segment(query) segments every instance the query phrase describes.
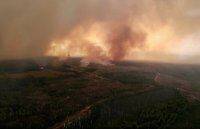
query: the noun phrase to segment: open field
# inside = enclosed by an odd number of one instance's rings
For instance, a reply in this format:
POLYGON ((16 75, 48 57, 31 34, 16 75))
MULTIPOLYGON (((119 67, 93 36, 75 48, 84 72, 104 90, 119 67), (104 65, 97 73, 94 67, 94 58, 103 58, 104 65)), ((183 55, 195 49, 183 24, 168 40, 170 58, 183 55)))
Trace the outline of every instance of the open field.
POLYGON ((0 128, 7 129, 45 129, 49 128, 54 129, 66 128, 73 129, 83 129, 120 128, 146 129, 150 128, 157 129, 200 129, 200 66, 196 65, 188 65, 138 62, 131 62, 127 61, 121 62, 113 62, 114 65, 109 66, 105 66, 98 64, 91 64, 86 67, 81 67, 80 62, 81 58, 73 58, 66 60, 61 60, 54 58, 42 58, 38 59, 33 59, 9 61, 0 61, 0 128))

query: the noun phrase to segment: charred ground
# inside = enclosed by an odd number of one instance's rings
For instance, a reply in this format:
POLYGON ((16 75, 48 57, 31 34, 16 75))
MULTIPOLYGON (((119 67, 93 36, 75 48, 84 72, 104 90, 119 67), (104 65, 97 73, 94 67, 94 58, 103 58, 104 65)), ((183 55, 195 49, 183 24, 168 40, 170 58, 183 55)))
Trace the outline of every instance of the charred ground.
POLYGON ((196 65, 184 65, 157 63, 133 62, 129 61, 119 62, 113 62, 114 65, 105 66, 97 64, 91 64, 86 67, 81 67, 80 58, 73 58, 65 60, 60 60, 56 58, 38 58, 35 59, 0 61, 0 128, 9 129, 43 129, 50 128, 54 129, 63 128, 69 128, 76 129, 81 128, 85 129, 102 128, 122 128, 145 129, 150 128, 157 129, 162 128, 179 129, 200 129, 200 94, 200 66, 196 65))

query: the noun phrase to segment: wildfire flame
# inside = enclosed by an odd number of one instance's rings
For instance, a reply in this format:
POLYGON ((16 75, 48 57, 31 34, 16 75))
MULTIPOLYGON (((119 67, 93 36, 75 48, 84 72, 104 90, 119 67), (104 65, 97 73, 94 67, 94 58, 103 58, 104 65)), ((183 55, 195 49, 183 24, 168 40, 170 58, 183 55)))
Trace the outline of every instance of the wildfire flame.
MULTIPOLYGON (((144 60, 154 60, 171 62, 183 56, 186 58, 189 56, 200 56, 199 49, 200 51, 199 42, 200 28, 199 24, 200 20, 199 4, 200 0, 122 0, 57 0, 38 0, 34 1, 30 0, 8 0, 4 1, 0 1, 0 12, 1 16, 0 25, 1 30, 0 35, 0 59, 25 58, 46 56, 44 55, 63 57, 75 56, 84 57, 84 60, 90 61, 101 62, 112 60, 127 60, 131 59, 144 60)), ((192 57, 195 62, 197 60, 192 57)))
MULTIPOLYGON (((69 56, 80 57, 84 57, 87 61, 103 62, 106 60, 115 60, 130 59, 147 60, 151 60, 149 53, 156 53, 163 52, 167 53, 170 52, 174 53, 173 46, 174 42, 178 42, 178 39, 173 29, 170 25, 161 25, 156 28, 151 27, 147 26, 140 26, 140 31, 145 35, 145 39, 141 36, 142 39, 138 39, 136 34, 130 32, 131 39, 128 37, 127 39, 116 39, 115 36, 121 37, 125 32, 117 32, 118 30, 110 34, 110 30, 106 29, 106 25, 99 23, 94 23, 88 30, 84 30, 80 27, 78 27, 68 36, 66 36, 63 40, 59 41, 53 41, 50 46, 46 54, 52 56, 65 57, 69 56), (115 41, 109 41, 113 36, 115 41), (122 56, 118 54, 123 53, 119 51, 125 51, 122 56), (133 38, 137 38, 135 42, 133 38), (125 43, 129 41, 131 43, 125 43), (125 48, 123 48, 124 46, 125 44, 125 48), (122 41, 126 40, 128 41, 122 41)), ((160 60, 157 56, 156 59, 160 60)), ((134 28, 133 26, 129 28, 134 28)), ((129 31, 128 29, 124 31, 129 31)))

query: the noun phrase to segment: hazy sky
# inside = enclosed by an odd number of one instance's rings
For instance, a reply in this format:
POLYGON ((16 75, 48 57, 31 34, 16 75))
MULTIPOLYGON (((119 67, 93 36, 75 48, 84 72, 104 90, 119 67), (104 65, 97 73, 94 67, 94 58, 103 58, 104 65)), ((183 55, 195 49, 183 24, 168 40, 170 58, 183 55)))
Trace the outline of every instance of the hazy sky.
POLYGON ((200 0, 0 0, 0 59, 31 57, 47 55, 63 56, 67 55, 78 56, 85 56, 91 60, 98 59, 102 60, 107 59, 119 60, 126 59, 133 59, 171 61, 177 61, 189 58, 193 59, 193 57, 200 55, 200 0))

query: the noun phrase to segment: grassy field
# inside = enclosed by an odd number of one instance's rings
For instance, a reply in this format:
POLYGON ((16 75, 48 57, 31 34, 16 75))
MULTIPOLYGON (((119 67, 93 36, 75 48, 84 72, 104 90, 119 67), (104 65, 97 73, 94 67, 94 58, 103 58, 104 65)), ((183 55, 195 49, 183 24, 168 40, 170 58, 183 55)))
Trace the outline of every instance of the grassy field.
MULTIPOLYGON (((88 117, 84 117, 81 119, 70 124, 68 128, 89 128, 93 129, 108 128, 131 128, 146 129, 150 128, 157 129, 170 128, 176 121, 185 116, 188 111, 189 104, 186 99, 180 95, 177 91, 167 88, 157 88, 152 91, 136 94, 128 93, 124 93, 112 99, 100 104, 94 106, 91 111, 91 114, 88 115, 88 117)), ((198 122, 197 120, 194 122, 198 122)))
POLYGON ((200 129, 200 111, 199 94, 200 66, 194 65, 183 65, 150 63, 132 62, 113 62, 114 66, 104 66, 97 64, 91 64, 86 67, 80 67, 80 58, 69 59, 65 61, 61 61, 55 58, 42 58, 38 59, 33 59, 9 61, 0 61, 0 128, 7 129, 46 129, 48 128, 57 129, 57 127, 73 129, 86 129, 115 128, 154 129, 200 129))

